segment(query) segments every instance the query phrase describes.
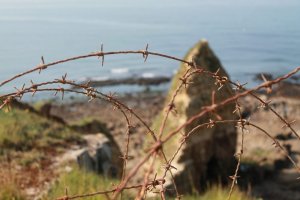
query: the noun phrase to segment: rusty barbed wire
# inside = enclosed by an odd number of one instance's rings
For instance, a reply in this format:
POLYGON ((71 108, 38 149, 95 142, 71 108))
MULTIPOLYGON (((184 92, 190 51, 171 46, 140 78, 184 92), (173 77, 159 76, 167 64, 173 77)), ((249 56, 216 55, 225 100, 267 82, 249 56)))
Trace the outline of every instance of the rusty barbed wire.
POLYGON ((104 66, 104 56, 122 54, 142 54, 145 63, 149 55, 161 57, 172 60, 178 61, 187 65, 187 68, 183 76, 179 78, 181 82, 172 95, 168 104, 159 130, 156 134, 145 121, 132 109, 110 94, 105 94, 90 86, 90 83, 82 84, 78 84, 74 81, 68 80, 66 74, 60 79, 56 79, 52 81, 37 83, 31 82, 30 86, 26 87, 24 83, 21 88, 15 88, 16 92, 0 95, 1 104, 0 109, 6 107, 10 110, 10 105, 15 98, 21 100, 25 94, 35 95, 38 92, 54 92, 55 95, 61 94, 63 100, 65 92, 80 94, 88 97, 90 101, 97 99, 103 100, 110 103, 121 112, 125 119, 127 126, 125 143, 125 151, 121 157, 123 160, 123 168, 121 181, 114 189, 110 190, 72 196, 67 195, 57 199, 64 200, 83 198, 101 195, 107 195, 112 194, 112 199, 116 199, 124 190, 139 189, 136 199, 145 199, 147 192, 157 192, 161 199, 165 199, 166 189, 164 185, 167 174, 169 172, 175 189, 177 199, 181 199, 181 195, 178 193, 172 170, 176 170, 172 163, 188 138, 197 130, 201 128, 209 128, 226 123, 235 123, 237 127, 242 130, 242 134, 240 151, 236 156, 238 160, 234 175, 229 176, 232 180, 229 194, 227 199, 230 199, 238 178, 238 174, 244 147, 244 132, 247 126, 251 126, 259 130, 273 141, 276 147, 281 150, 300 173, 300 168, 282 145, 267 131, 243 118, 241 114, 241 106, 237 100, 248 95, 252 96, 264 106, 269 108, 275 116, 283 122, 284 126, 288 127, 296 137, 300 140, 299 134, 292 126, 292 122, 289 122, 285 119, 274 109, 268 103, 254 93, 265 88, 269 93, 273 86, 285 80, 300 71, 300 66, 285 75, 273 80, 266 80, 265 78, 263 83, 251 89, 247 89, 243 84, 231 82, 228 77, 219 75, 219 70, 212 72, 206 70, 196 64, 194 60, 188 61, 164 54, 148 51, 149 46, 147 43, 145 50, 130 51, 119 51, 103 52, 103 44, 101 44, 101 51, 56 61, 46 64, 43 55, 41 58, 41 63, 35 67, 1 82, 0 87, 21 77, 36 71, 40 73, 50 67, 63 63, 91 57, 96 57, 102 59, 101 65, 104 66), (184 123, 180 125, 166 134, 164 134, 166 124, 170 113, 176 109, 174 103, 176 97, 181 89, 189 84, 189 76, 194 75, 205 75, 213 79, 217 88, 217 92, 225 87, 235 87, 236 91, 232 96, 220 102, 215 102, 214 98, 215 92, 212 93, 212 101, 211 105, 204 105, 198 113, 190 118, 184 123), (130 137, 132 126, 129 115, 134 116, 147 130, 153 139, 153 143, 148 151, 131 170, 126 173, 127 164, 129 159, 130 137), (176 135, 185 127, 208 113, 216 114, 218 120, 210 120, 202 124, 199 124, 190 131, 182 136, 176 149, 174 149, 174 154, 168 159, 163 149, 164 144, 176 135), (233 113, 237 113, 239 119, 219 119, 218 116, 218 109, 234 101, 236 108, 233 113), (151 157, 152 161, 145 174, 143 184, 131 186, 127 186, 130 181, 151 157), (158 178, 156 173, 153 180, 149 181, 151 173, 153 173, 156 160, 159 156, 163 156, 164 168, 164 172, 162 178, 158 178), (73 86, 80 89, 77 90, 59 86, 55 87, 48 87, 57 84, 61 84, 64 86, 73 86), (152 191, 157 187, 161 188, 157 191, 152 191))

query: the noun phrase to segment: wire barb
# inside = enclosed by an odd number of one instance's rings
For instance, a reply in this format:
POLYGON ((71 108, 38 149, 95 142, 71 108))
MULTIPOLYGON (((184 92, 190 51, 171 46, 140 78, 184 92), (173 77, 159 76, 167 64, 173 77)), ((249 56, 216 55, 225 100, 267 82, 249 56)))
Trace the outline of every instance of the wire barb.
POLYGON ((148 46, 150 45, 146 44, 146 47, 143 53, 144 62, 146 62, 147 59, 149 54, 148 51, 148 46))
POLYGON ((103 48, 104 50, 103 46, 103 42, 101 45, 101 49, 99 57, 101 57, 102 61, 101 59, 101 65, 103 68, 104 64, 104 55, 103 48))

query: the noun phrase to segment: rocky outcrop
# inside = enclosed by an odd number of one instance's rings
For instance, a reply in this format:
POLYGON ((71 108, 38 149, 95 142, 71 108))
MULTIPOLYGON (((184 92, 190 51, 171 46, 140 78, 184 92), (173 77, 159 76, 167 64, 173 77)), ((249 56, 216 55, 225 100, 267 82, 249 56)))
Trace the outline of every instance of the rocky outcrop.
POLYGON ((83 137, 87 142, 87 148, 77 157, 77 161, 80 167, 89 171, 95 172, 99 174, 103 174, 104 176, 109 177, 117 178, 121 176, 122 170, 122 159, 120 159, 121 154, 120 150, 117 145, 103 134, 98 134, 94 135, 87 135, 83 137))
MULTIPOLYGON (((235 125, 233 124, 224 124, 220 125, 216 125, 210 128, 200 129, 190 136, 179 153, 179 154, 172 164, 177 170, 173 171, 179 192, 182 193, 191 192, 195 189, 201 191, 210 181, 223 182, 229 181, 228 176, 232 175, 235 165, 235 161, 234 157, 236 145, 236 139, 237 135, 235 125)), ((171 115, 167 121, 166 132, 173 130, 179 125, 185 122, 191 117, 200 112, 204 106, 209 106, 212 102, 212 92, 216 90, 215 101, 217 103, 231 96, 233 90, 228 86, 224 86, 220 91, 215 84, 215 80, 209 76, 202 74, 195 74, 190 77, 188 85, 179 92, 174 103, 177 111, 177 115, 171 115)), ((201 41, 192 48, 186 56, 185 60, 194 60, 196 64, 209 71, 216 72, 219 68, 219 75, 228 77, 219 60, 212 51, 209 46, 207 41, 201 41)), ((182 65, 173 80, 171 88, 166 102, 169 103, 171 97, 177 87, 180 83, 180 77, 182 77, 186 69, 187 65, 182 65)), ((180 133, 163 147, 168 158, 172 155, 177 148, 182 135, 180 133)), ((232 103, 218 110, 218 115, 223 119, 231 119, 235 118, 233 114, 234 106, 232 103)), ((200 124, 207 122, 211 119, 216 120, 217 117, 213 114, 209 114, 188 125, 183 132, 187 133, 195 127, 200 124)), ((155 122, 154 129, 159 130, 160 123, 164 111, 155 122)), ((167 181, 171 184, 170 177, 167 181)))
POLYGON ((53 115, 51 113, 52 104, 50 103, 45 103, 40 109, 40 110, 35 109, 33 106, 27 103, 19 101, 20 100, 13 99, 11 103, 11 105, 13 108, 17 108, 21 110, 26 110, 32 113, 34 113, 38 115, 46 118, 61 124, 66 124, 64 120, 61 117, 53 115))
POLYGON ((47 118, 62 124, 66 124, 64 120, 61 117, 54 115, 51 114, 52 106, 53 106, 52 103, 46 103, 42 105, 39 111, 40 115, 41 115, 47 118))
MULTIPOLYGON (((116 85, 134 85, 145 86, 158 85, 166 83, 167 83, 172 79, 169 77, 163 76, 160 76, 156 77, 132 77, 120 79, 116 79, 100 80, 87 80, 90 81, 90 86, 93 87, 113 86, 116 85)), ((86 82, 80 83, 83 84, 88 81, 84 81, 86 82)))

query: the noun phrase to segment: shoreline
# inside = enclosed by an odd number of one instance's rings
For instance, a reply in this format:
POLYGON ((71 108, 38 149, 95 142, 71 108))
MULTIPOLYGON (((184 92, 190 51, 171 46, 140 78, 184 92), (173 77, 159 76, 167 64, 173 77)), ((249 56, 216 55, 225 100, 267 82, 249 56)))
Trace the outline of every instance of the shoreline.
MULTIPOLYGON (((116 79, 116 78, 109 79, 103 80, 94 80, 91 78, 79 83, 84 85, 88 83, 92 87, 97 89, 104 93, 114 93, 121 97, 126 96, 143 94, 148 93, 165 93, 168 91, 173 77, 161 76, 155 77, 147 77, 125 78, 116 79)), ((296 97, 296 98, 300 96, 300 89, 298 89, 300 85, 300 75, 296 74, 288 79, 281 82, 273 87, 274 93, 285 96, 292 97, 296 97), (284 87, 292 88, 289 90, 283 90, 284 87)), ((35 97, 28 96, 24 98, 24 102, 32 104, 42 101, 48 101, 58 103, 69 103, 75 101, 86 101, 87 97, 76 95, 70 93, 66 93, 63 101, 61 101, 61 97, 43 93, 44 94, 36 94, 35 97)), ((255 87, 263 82, 261 75, 263 74, 267 80, 273 80, 280 76, 274 76, 270 74, 266 73, 257 73, 252 75, 252 82, 245 85, 245 88, 248 89, 255 87), (247 85, 251 85, 253 87, 247 87, 247 85)), ((266 92, 263 90, 259 90, 258 93, 263 94, 266 92)), ((69 88, 77 90, 79 88, 73 87, 69 88)))

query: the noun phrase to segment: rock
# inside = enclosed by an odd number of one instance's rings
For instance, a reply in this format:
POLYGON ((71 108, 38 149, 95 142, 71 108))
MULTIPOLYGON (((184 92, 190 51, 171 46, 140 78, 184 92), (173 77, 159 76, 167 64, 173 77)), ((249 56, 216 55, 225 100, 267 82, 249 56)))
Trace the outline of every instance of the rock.
POLYGON ((32 113, 34 113, 38 115, 59 123, 61 124, 65 124, 64 120, 60 117, 51 114, 52 103, 46 103, 42 106, 40 111, 35 109, 34 107, 27 103, 19 101, 15 99, 13 99, 11 103, 11 104, 13 108, 17 108, 21 110, 26 110, 32 113))
POLYGON ((290 132, 286 134, 284 133, 280 133, 275 136, 275 139, 286 141, 288 140, 295 139, 295 136, 291 133, 293 132, 290 132))
POLYGON ((93 120, 89 122, 88 122, 78 125, 72 125, 71 128, 79 132, 88 133, 98 133, 100 132, 104 134, 108 137, 111 137, 108 139, 112 139, 112 136, 111 136, 106 124, 97 120, 93 120))
POLYGON ((13 99, 11 103, 11 104, 13 108, 17 108, 21 110, 27 110, 34 113, 38 114, 38 113, 33 107, 26 103, 19 101, 15 99, 13 99))
POLYGON ((88 171, 96 171, 96 163, 95 158, 92 157, 94 156, 90 154, 88 150, 86 150, 82 152, 77 158, 78 165, 82 168, 83 168, 88 171))
POLYGON ((40 114, 41 115, 47 118, 62 124, 65 124, 65 122, 61 117, 57 116, 51 114, 52 106, 54 106, 50 103, 46 103, 42 105, 39 112, 40 114))
POLYGON ((51 115, 51 111, 52 105, 51 103, 46 103, 42 105, 40 109, 40 111, 43 116, 49 117, 51 115))
POLYGON ((264 81, 264 77, 265 78, 268 80, 273 80, 274 78, 272 74, 268 73, 259 73, 255 74, 254 80, 257 81, 264 81))
MULTIPOLYGON (((87 80, 90 82, 90 86, 93 87, 114 86, 115 85, 136 85, 145 86, 158 85, 162 84, 167 83, 170 81, 170 77, 160 76, 156 77, 134 77, 119 79, 98 80, 87 80)), ((84 84, 86 81, 83 83, 80 84, 84 84)))
POLYGON ((88 147, 77 157, 77 161, 80 167, 88 171, 92 171, 97 173, 102 174, 107 177, 111 177, 116 178, 120 177, 122 172, 122 166, 123 164, 120 158, 121 154, 120 150, 116 143, 112 141, 103 134, 98 134, 94 135, 87 135, 83 137, 87 141, 88 147))
MULTIPOLYGON (((177 170, 173 171, 175 180, 179 193, 188 193, 195 189, 199 191, 206 187, 208 183, 215 181, 225 183, 229 181, 228 176, 232 175, 235 167, 235 161, 234 157, 236 145, 237 132, 234 124, 217 125, 211 128, 199 129, 190 136, 179 153, 177 157, 172 164, 177 170)), ((220 91, 215 84, 215 80, 204 74, 193 74, 189 80, 189 84, 178 93, 174 103, 177 111, 177 115, 170 115, 167 122, 165 133, 170 131, 176 129, 178 125, 182 124, 190 118, 200 112, 204 106, 209 106, 212 102, 212 92, 216 90, 215 101, 217 103, 231 96, 232 89, 228 86, 224 86, 220 91)), ((213 52, 210 48, 207 41, 200 41, 190 50, 184 59, 190 61, 194 57, 196 64, 211 72, 216 72, 219 68, 219 75, 228 77, 220 62, 213 52)), ((180 77, 182 77, 186 69, 187 65, 182 65, 173 80, 166 103, 166 107, 180 82, 180 77)), ((180 139, 182 138, 182 134, 177 134, 175 138, 165 144, 164 149, 168 159, 170 158, 178 147, 180 139)), ((234 104, 229 104, 218 110, 218 115, 224 119, 235 119, 232 113, 234 109, 234 104)), ((187 133, 198 125, 209 121, 209 119, 217 120, 217 117, 212 114, 209 114, 195 121, 186 127, 184 132, 187 133)), ((162 116, 166 112, 162 112, 157 118, 154 124, 153 130, 159 130, 162 116)), ((170 177, 167 177, 167 184, 170 184, 169 190, 171 188, 171 182, 170 177)))

